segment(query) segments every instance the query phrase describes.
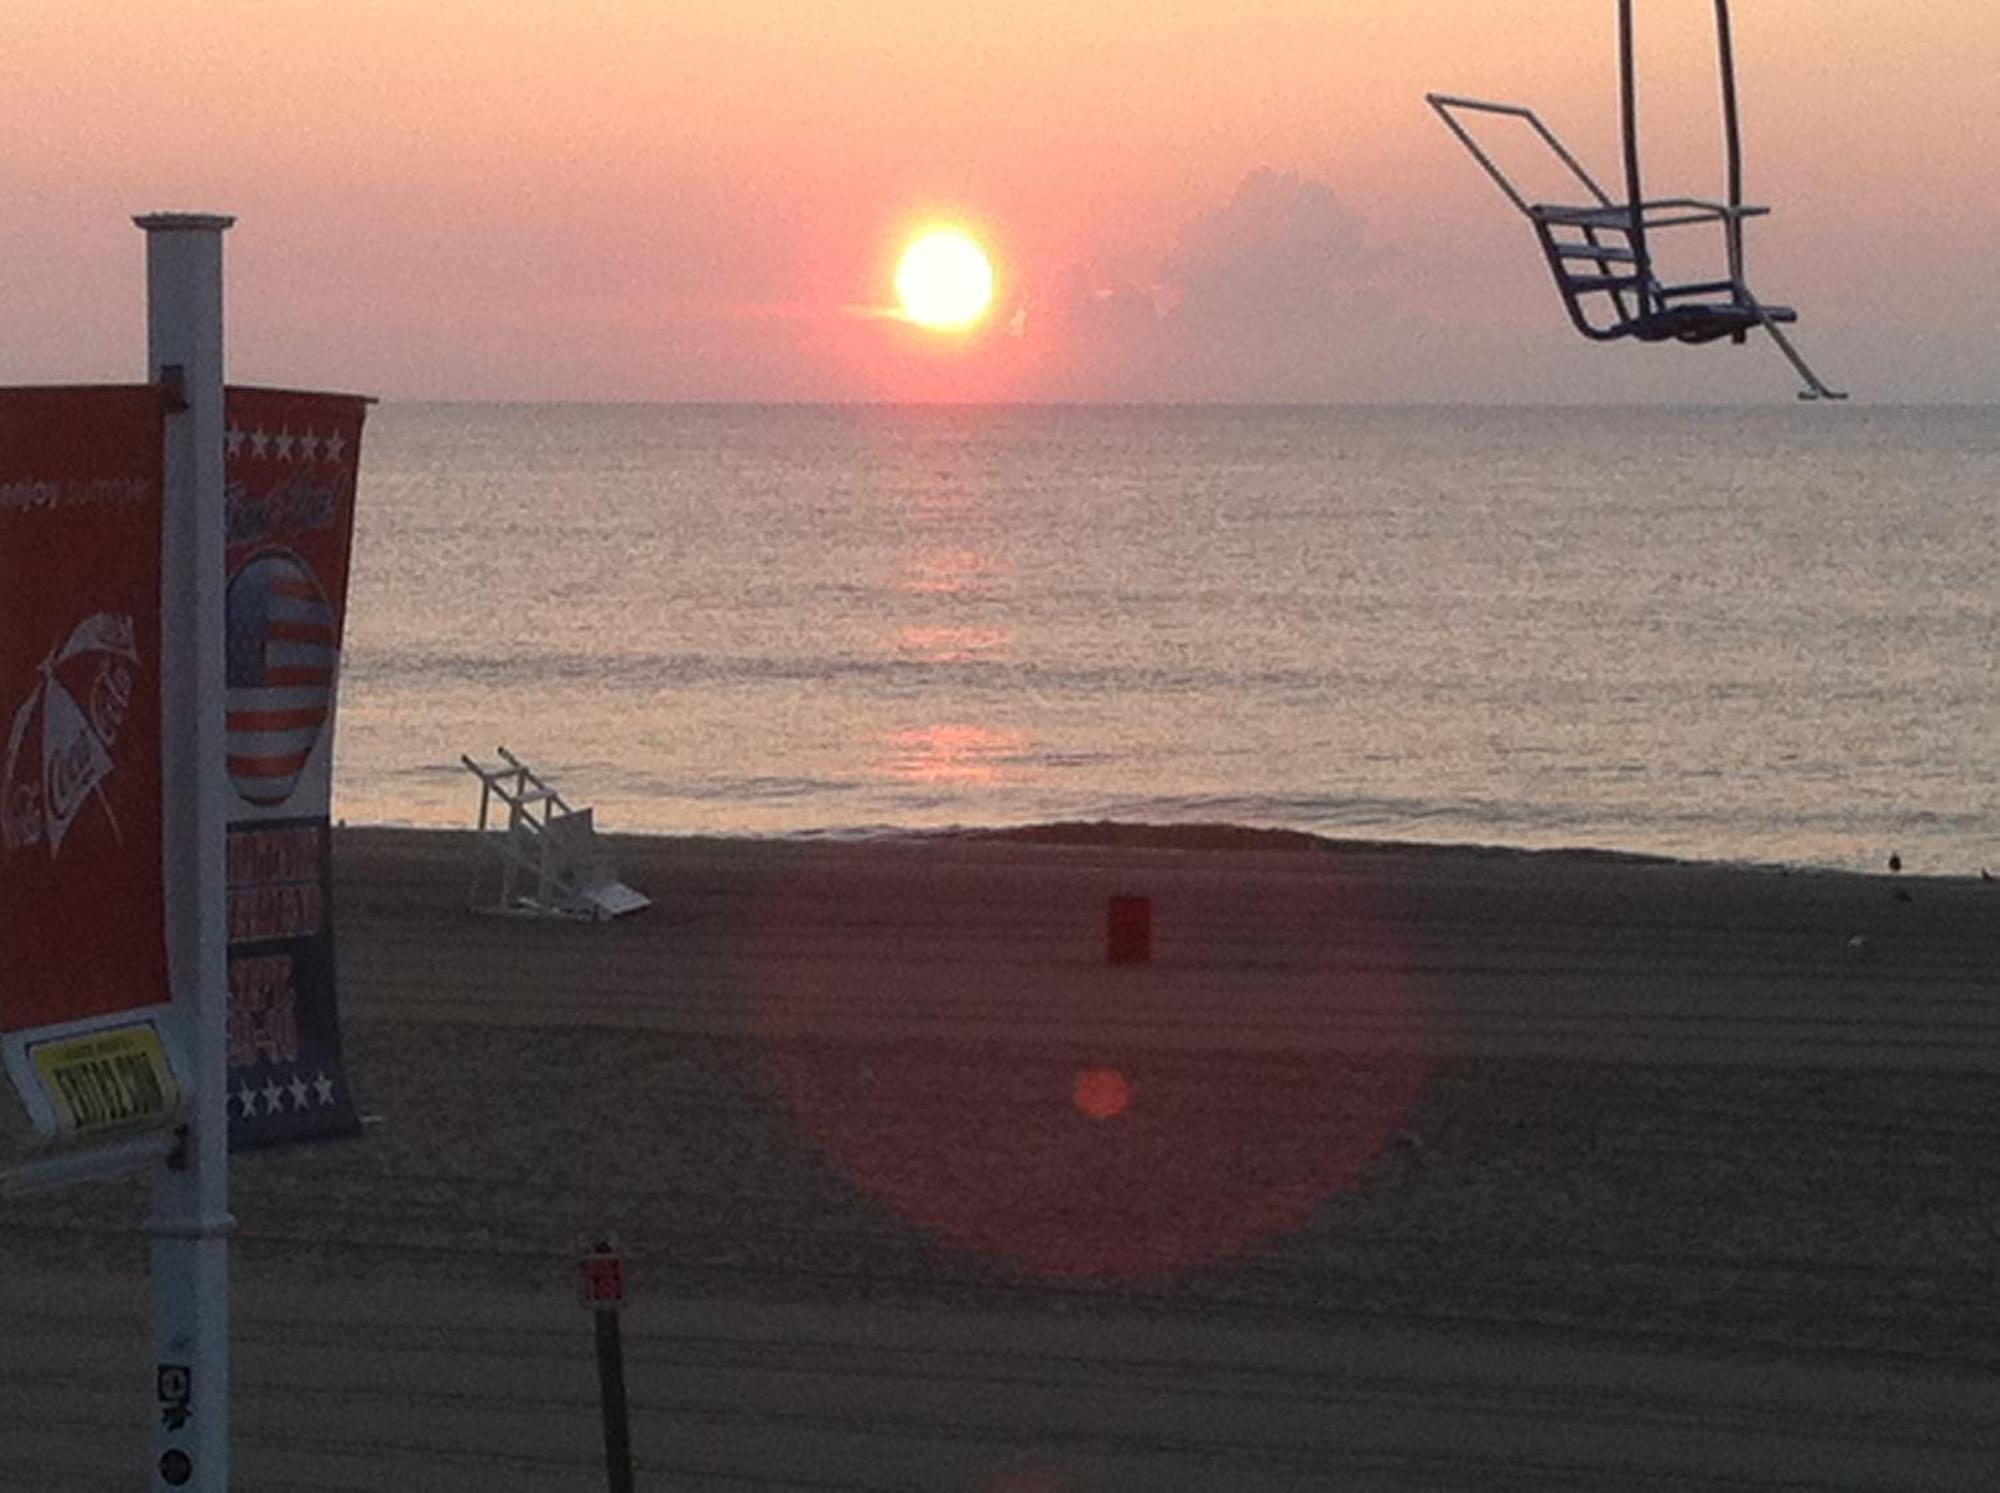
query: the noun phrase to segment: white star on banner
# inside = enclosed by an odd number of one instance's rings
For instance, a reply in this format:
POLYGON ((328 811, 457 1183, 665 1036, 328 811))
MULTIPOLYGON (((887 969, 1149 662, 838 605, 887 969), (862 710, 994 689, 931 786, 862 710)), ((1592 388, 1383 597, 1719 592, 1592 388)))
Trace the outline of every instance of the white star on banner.
POLYGON ((240 449, 247 437, 246 432, 238 427, 230 426, 225 433, 226 455, 233 458, 239 454, 240 449))
POLYGON ((267 1112, 274 1114, 282 1112, 283 1088, 273 1079, 268 1081, 261 1092, 266 1104, 267 1112))
POLYGON ((235 1096, 241 1107, 241 1113, 244 1118, 254 1117, 256 1109, 257 1092, 249 1087, 246 1082, 239 1089, 235 1096))
POLYGON ((260 427, 252 430, 249 436, 252 457, 261 457, 265 455, 270 438, 263 429, 260 427))
POLYGON ((302 461, 311 462, 317 460, 321 439, 309 428, 299 438, 299 443, 302 461))
POLYGON ((295 439, 287 428, 282 428, 275 439, 278 460, 287 461, 292 459, 293 446, 295 439))
POLYGON ((294 1077, 287 1086, 292 1096, 294 1110, 302 1110, 307 1106, 308 1086, 307 1082, 295 1073, 294 1077))
POLYGON ((327 437, 325 441, 325 455, 327 460, 337 462, 346 444, 343 436, 336 432, 327 437))
POLYGON ((319 1101, 322 1106, 331 1106, 334 1101, 334 1093, 335 1085, 322 1069, 313 1083, 318 1093, 319 1101))

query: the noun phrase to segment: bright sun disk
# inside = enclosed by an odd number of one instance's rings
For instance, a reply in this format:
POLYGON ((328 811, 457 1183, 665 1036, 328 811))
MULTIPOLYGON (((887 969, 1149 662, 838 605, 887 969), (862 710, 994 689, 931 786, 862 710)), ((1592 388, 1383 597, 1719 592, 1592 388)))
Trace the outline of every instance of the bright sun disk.
POLYGON ((960 330, 971 326, 985 314, 993 294, 993 268, 975 239, 956 229, 934 229, 921 234, 904 249, 895 273, 895 288, 906 320, 937 330, 960 330))

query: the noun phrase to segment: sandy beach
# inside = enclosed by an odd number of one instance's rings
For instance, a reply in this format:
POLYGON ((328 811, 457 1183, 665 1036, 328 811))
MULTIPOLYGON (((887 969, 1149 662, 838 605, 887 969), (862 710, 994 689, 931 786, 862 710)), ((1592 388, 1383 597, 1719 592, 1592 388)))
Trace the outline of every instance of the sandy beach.
MULTIPOLYGON (((2000 1443, 2000 888, 1977 877, 1860 876, 1691 865, 1599 854, 1334 844, 1272 833, 1075 828, 838 842, 621 838, 620 869, 657 905, 611 926, 562 925, 468 914, 470 836, 352 829, 336 835, 337 917, 349 1062, 371 1124, 359 1141, 238 1158, 237 1469, 246 1489, 601 1487, 589 1316, 574 1304, 577 1237, 608 1228, 624 1246, 634 1293, 626 1322, 640 1487, 1063 1493, 1105 1489, 1991 1488, 2000 1443), (1151 901, 1151 962, 1106 963, 1106 907, 1121 894, 1151 901)), ((0 1488, 133 1487, 147 1398, 142 1188, 114 1185, 0 1203, 0 1488)))

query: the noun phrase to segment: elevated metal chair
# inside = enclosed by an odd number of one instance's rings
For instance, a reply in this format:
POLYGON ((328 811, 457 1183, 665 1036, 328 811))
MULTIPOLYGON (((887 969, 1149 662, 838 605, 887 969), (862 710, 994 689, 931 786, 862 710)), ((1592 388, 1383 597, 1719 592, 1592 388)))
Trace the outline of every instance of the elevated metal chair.
POLYGON ((1625 197, 1615 201, 1530 108, 1438 93, 1426 94, 1427 102, 1534 228, 1571 320, 1590 339, 1701 344, 1725 338, 1740 346, 1752 330, 1766 330, 1806 384, 1800 398, 1846 398, 1819 379, 1779 327, 1797 320, 1795 309, 1759 301, 1745 280, 1744 222, 1770 208, 1744 205, 1735 75, 1727 0, 1715 0, 1727 169, 1727 202, 1682 197, 1646 200, 1641 189, 1631 0, 1617 0, 1625 197), (1530 203, 1456 116, 1460 111, 1522 119, 1590 197, 1581 204, 1530 203), (1665 283, 1656 275, 1651 236, 1667 230, 1702 224, 1721 225, 1722 272, 1685 283, 1665 283))

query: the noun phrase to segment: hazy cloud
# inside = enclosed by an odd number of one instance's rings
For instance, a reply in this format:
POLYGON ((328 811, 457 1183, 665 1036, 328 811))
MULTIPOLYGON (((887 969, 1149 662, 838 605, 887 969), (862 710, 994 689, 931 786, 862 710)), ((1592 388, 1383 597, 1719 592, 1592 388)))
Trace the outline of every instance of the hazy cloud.
POLYGON ((1088 267, 1074 267, 1045 288, 1029 315, 1030 332, 1050 343, 1050 382, 1073 397, 1200 399, 1314 399, 1338 396, 1354 387, 1354 346, 1368 327, 1385 321, 1377 297, 1359 296, 1356 290, 1385 257, 1369 245, 1366 221, 1327 184, 1282 171, 1262 169, 1247 174, 1228 200, 1190 220, 1146 282, 1100 276, 1088 267))
POLYGON ((1266 168, 1247 175, 1228 202, 1199 216, 1182 230, 1177 247, 1162 265, 1162 280, 1176 294, 1178 314, 1219 318, 1250 327, 1288 327, 1300 314, 1319 315, 1337 302, 1338 287, 1370 267, 1364 220, 1340 201, 1330 185, 1266 168))

